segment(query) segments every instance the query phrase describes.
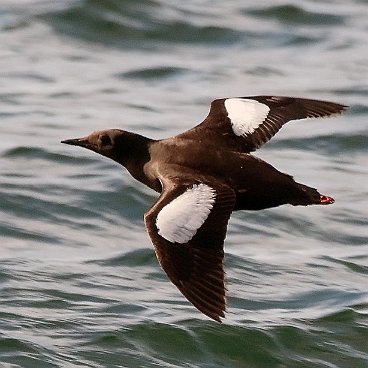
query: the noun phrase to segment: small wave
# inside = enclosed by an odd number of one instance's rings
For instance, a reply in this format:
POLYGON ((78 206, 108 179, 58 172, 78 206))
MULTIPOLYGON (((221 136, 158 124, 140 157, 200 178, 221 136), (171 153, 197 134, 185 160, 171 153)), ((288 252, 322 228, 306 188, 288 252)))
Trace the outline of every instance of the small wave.
POLYGON ((277 6, 272 6, 260 9, 256 9, 246 12, 256 16, 264 18, 268 18, 275 19, 280 22, 284 23, 297 24, 304 24, 324 26, 328 26, 336 24, 340 24, 344 22, 344 18, 340 16, 334 14, 322 13, 314 12, 306 10, 299 6, 293 5, 281 5, 277 6))
POLYGON ((236 30, 215 24, 203 25, 196 25, 188 21, 184 15, 174 11, 175 16, 171 16, 166 7, 153 1, 142 0, 133 2, 127 1, 120 3, 113 1, 101 1, 90 0, 70 8, 43 14, 40 18, 50 24, 56 31, 69 36, 104 44, 138 48, 137 42, 141 42, 141 47, 145 47, 153 41, 170 42, 227 44, 237 42, 243 38, 242 33, 236 30))
POLYGON ((26 146, 19 146, 9 149, 2 154, 3 157, 14 159, 37 160, 43 160, 60 163, 66 163, 69 165, 74 165, 79 166, 82 164, 87 164, 96 161, 92 158, 84 158, 79 156, 78 158, 67 154, 55 153, 43 148, 38 147, 26 146))
MULTIPOLYGON (((323 259, 333 263, 340 264, 344 266, 350 270, 357 273, 360 273, 364 275, 368 275, 368 266, 354 262, 352 261, 354 260, 346 260, 328 256, 324 256, 323 259)), ((366 244, 362 242, 362 245, 366 244)))
POLYGON ((319 319, 319 321, 324 322, 335 322, 354 323, 362 321, 365 322, 368 314, 368 303, 363 303, 359 304, 355 304, 345 309, 327 315, 319 319))
POLYGON ((316 137, 294 139, 283 139, 275 140, 270 147, 272 149, 288 148, 299 149, 324 153, 325 154, 332 155, 339 154, 343 152, 361 152, 367 150, 367 138, 365 134, 337 134, 335 135, 323 135, 316 137))
POLYGON ((152 265, 156 266, 157 264, 156 258, 152 250, 152 249, 146 248, 132 250, 126 253, 120 254, 107 259, 99 260, 86 261, 86 263, 91 263, 98 264, 104 266, 123 266, 121 265, 132 267, 144 266, 148 265, 152 265))
POLYGON ((146 80, 153 79, 162 79, 171 78, 182 74, 188 71, 184 68, 172 67, 154 67, 152 68, 145 68, 133 70, 117 75, 117 77, 124 79, 126 78, 137 79, 142 79, 146 80))

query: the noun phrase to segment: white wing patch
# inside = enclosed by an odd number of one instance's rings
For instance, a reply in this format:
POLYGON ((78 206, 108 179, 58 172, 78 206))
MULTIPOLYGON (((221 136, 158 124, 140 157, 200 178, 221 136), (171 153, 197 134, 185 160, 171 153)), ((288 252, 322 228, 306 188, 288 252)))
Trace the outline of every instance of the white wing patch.
POLYGON ((249 99, 235 98, 231 98, 225 100, 224 104, 231 122, 234 133, 238 136, 245 135, 251 133, 262 124, 265 120, 270 110, 268 106, 255 100, 249 99))
POLYGON ((160 235, 167 240, 173 243, 178 243, 182 244, 190 241, 208 217, 215 201, 216 191, 207 185, 200 183, 202 184, 194 185, 161 209, 157 216, 156 223, 157 228, 160 235))

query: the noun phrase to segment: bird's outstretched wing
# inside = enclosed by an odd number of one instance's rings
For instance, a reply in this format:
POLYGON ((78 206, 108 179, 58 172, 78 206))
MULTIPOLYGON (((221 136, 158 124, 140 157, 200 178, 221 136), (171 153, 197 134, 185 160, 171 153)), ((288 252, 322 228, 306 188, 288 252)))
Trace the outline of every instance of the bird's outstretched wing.
POLYGON ((211 140, 214 144, 221 143, 222 147, 226 146, 230 149, 242 152, 250 152, 255 150, 270 140, 280 129, 287 121, 309 118, 325 117, 342 113, 346 108, 346 106, 331 102, 300 98, 277 96, 252 96, 246 97, 216 99, 211 104, 210 112, 204 121, 194 128, 182 134, 181 136, 190 136, 194 133, 197 135, 199 131, 205 132, 204 136, 211 140))
POLYGON ((147 230, 155 249, 156 255, 161 266, 169 278, 189 301, 203 313, 215 320, 220 321, 220 317, 224 317, 226 305, 223 260, 224 256, 223 245, 226 234, 227 224, 235 203, 235 193, 231 188, 214 180, 206 181, 180 178, 180 180, 162 178, 163 189, 158 201, 145 214, 145 222, 147 230))

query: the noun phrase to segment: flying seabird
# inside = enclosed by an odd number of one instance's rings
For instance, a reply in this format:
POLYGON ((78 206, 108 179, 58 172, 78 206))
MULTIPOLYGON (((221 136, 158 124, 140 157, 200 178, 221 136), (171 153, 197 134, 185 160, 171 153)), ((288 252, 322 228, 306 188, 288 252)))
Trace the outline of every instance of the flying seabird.
POLYGON ((170 138, 155 140, 130 132, 118 129, 96 131, 82 138, 64 140, 62 143, 83 147, 107 157, 124 166, 135 179, 161 194, 144 216, 145 225, 154 247, 158 261, 168 277, 191 303, 203 313, 216 321, 225 316, 226 302, 223 259, 225 254, 223 248, 228 222, 233 210, 259 210, 287 204, 304 206, 316 204, 325 205, 332 204, 334 199, 320 193, 315 189, 296 182, 292 177, 279 171, 264 161, 250 154, 271 139, 286 122, 299 119, 325 117, 342 113, 347 107, 336 103, 309 99, 277 96, 252 96, 245 97, 217 99, 213 101, 208 115, 202 123, 185 132, 170 138))

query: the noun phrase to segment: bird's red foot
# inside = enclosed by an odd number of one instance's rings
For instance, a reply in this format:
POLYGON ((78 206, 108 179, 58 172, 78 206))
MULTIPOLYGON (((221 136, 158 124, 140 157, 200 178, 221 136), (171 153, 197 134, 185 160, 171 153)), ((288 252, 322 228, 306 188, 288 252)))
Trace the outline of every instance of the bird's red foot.
POLYGON ((336 201, 331 197, 323 195, 320 195, 320 204, 326 205, 334 203, 336 201))

